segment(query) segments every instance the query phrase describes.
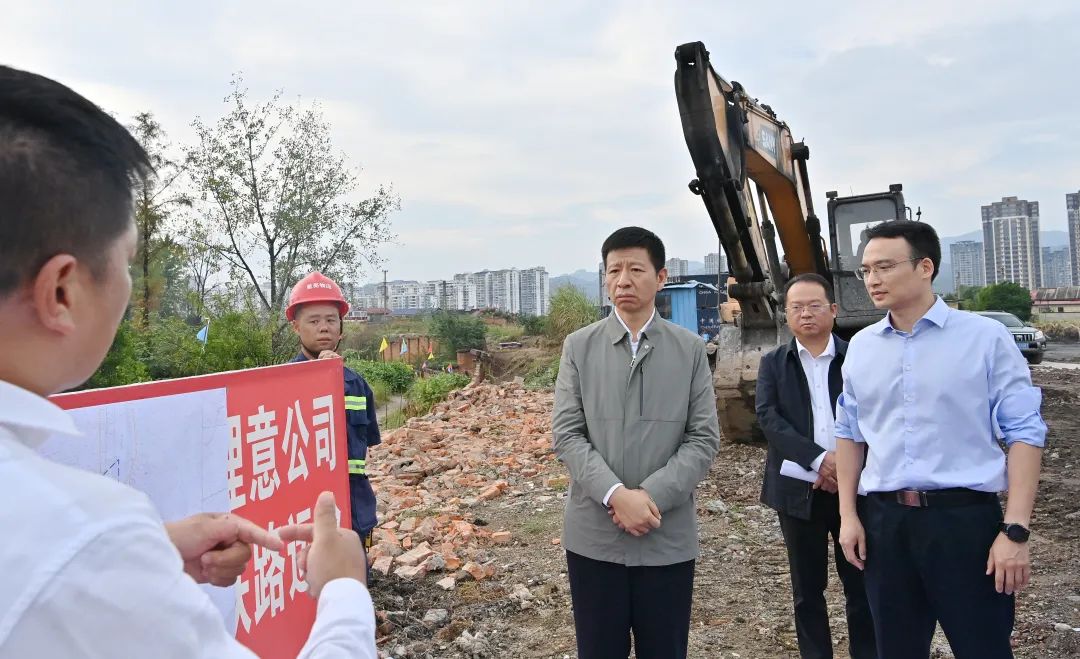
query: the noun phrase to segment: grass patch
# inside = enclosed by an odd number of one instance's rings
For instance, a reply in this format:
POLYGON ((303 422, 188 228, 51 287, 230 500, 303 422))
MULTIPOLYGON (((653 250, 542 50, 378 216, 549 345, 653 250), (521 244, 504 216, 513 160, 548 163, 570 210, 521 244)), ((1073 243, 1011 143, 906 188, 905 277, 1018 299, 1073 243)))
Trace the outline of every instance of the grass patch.
POLYGON ((516 324, 509 324, 504 326, 492 325, 487 328, 487 335, 488 343, 492 345, 496 345, 501 342, 510 341, 519 341, 524 335, 524 327, 516 324))
POLYGON ((559 530, 562 519, 562 512, 544 512, 542 513, 537 513, 524 520, 520 527, 522 533, 528 535, 547 535, 559 530))
POLYGON ((465 581, 457 585, 455 593, 462 602, 468 604, 477 604, 497 601, 505 597, 506 593, 505 589, 495 584, 488 582, 465 581))
POLYGON ((560 356, 557 355, 534 366, 524 378, 526 388, 533 389, 542 389, 554 387, 558 375, 560 364, 560 356))
POLYGON ((397 410, 387 415, 381 417, 381 428, 385 431, 393 430, 404 426, 408 418, 404 410, 397 410))

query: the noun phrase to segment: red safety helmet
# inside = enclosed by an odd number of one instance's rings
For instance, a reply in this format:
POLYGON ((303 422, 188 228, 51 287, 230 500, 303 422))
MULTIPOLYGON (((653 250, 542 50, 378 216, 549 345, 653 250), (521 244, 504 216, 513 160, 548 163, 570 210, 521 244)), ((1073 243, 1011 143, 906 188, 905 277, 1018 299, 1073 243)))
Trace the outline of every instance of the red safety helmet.
POLYGON ((291 292, 288 305, 285 311, 286 318, 290 321, 294 320, 296 311, 301 305, 309 303, 331 303, 337 305, 343 318, 348 312, 350 307, 344 297, 338 284, 318 271, 311 273, 299 281, 293 288, 291 292))

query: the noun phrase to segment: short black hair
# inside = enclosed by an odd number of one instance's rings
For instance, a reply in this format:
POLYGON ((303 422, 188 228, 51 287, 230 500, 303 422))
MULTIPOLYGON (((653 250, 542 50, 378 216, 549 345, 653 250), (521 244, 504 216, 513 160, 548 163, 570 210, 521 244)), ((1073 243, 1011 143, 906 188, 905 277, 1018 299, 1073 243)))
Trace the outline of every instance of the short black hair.
POLYGON ((0 297, 5 295, 36 275, 42 264, 58 254, 71 254, 88 265, 94 276, 100 277, 104 271, 106 249, 131 225, 133 184, 151 175, 152 167, 144 149, 120 123, 84 97, 54 80, 9 67, 0 66, 0 297))
POLYGON ((867 243, 874 238, 904 238, 910 246, 911 259, 922 259, 929 258, 932 262, 934 269, 932 276, 932 282, 939 274, 941 259, 941 246, 939 237, 933 227, 923 222, 907 220, 894 220, 880 223, 870 228, 867 233, 867 243))
POLYGON ((785 285, 783 289, 783 298, 786 300, 789 291, 795 284, 802 283, 813 283, 819 285, 824 289, 827 299, 831 304, 835 302, 834 292, 833 287, 829 281, 818 273, 804 273, 790 279, 785 285))
POLYGON ((615 250, 631 248, 644 248, 648 253, 651 261, 657 272, 665 267, 666 257, 664 244, 657 235, 646 229, 632 226, 618 229, 605 240, 602 246, 602 259, 606 268, 606 260, 609 253, 615 250))

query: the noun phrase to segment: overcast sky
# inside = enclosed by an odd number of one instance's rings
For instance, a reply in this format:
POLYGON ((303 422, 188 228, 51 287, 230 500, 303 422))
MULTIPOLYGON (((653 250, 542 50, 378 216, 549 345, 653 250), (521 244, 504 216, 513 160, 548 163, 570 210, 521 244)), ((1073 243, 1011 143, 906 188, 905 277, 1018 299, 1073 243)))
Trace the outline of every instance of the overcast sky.
POLYGON ((682 136, 673 88, 674 48, 701 39, 711 51, 713 67, 773 108, 811 148, 810 175, 817 203, 823 210, 825 190, 865 193, 903 182, 907 202, 946 237, 979 228, 980 206, 1010 194, 1041 202, 1043 230, 1065 229, 1065 193, 1080 190, 1080 4, 1067 1, 1011 2, 713 2, 313 3, 255 1, 162 3, 0 0, 0 62, 57 78, 124 119, 146 109, 155 113, 177 143, 192 140, 191 119, 217 120, 231 75, 241 70, 254 98, 265 99, 275 90, 323 104, 336 144, 362 172, 364 186, 391 183, 402 198, 402 210, 392 216, 398 244, 382 250, 392 279, 433 279, 485 268, 546 266, 553 275, 597 265, 602 239, 617 227, 635 223, 653 229, 664 239, 670 255, 695 260, 716 249, 716 238, 699 198, 686 191, 694 170, 682 136))

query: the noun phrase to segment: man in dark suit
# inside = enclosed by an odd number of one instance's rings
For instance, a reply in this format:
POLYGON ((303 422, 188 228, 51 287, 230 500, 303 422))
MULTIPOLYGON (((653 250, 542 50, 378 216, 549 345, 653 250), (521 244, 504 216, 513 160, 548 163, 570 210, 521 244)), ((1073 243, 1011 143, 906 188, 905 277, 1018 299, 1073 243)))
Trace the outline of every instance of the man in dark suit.
POLYGON ((841 369, 848 344, 831 334, 837 310, 830 282, 815 273, 794 277, 784 289, 786 319, 795 338, 762 357, 757 382, 756 405, 757 418, 769 444, 761 501, 777 511, 789 558, 798 642, 802 659, 832 659, 833 653, 825 595, 828 578, 828 540, 832 534, 837 572, 844 587, 849 634, 849 648, 852 659, 876 659, 873 625, 861 572, 846 560, 839 544, 840 521, 835 462, 834 409, 842 387, 841 369))

